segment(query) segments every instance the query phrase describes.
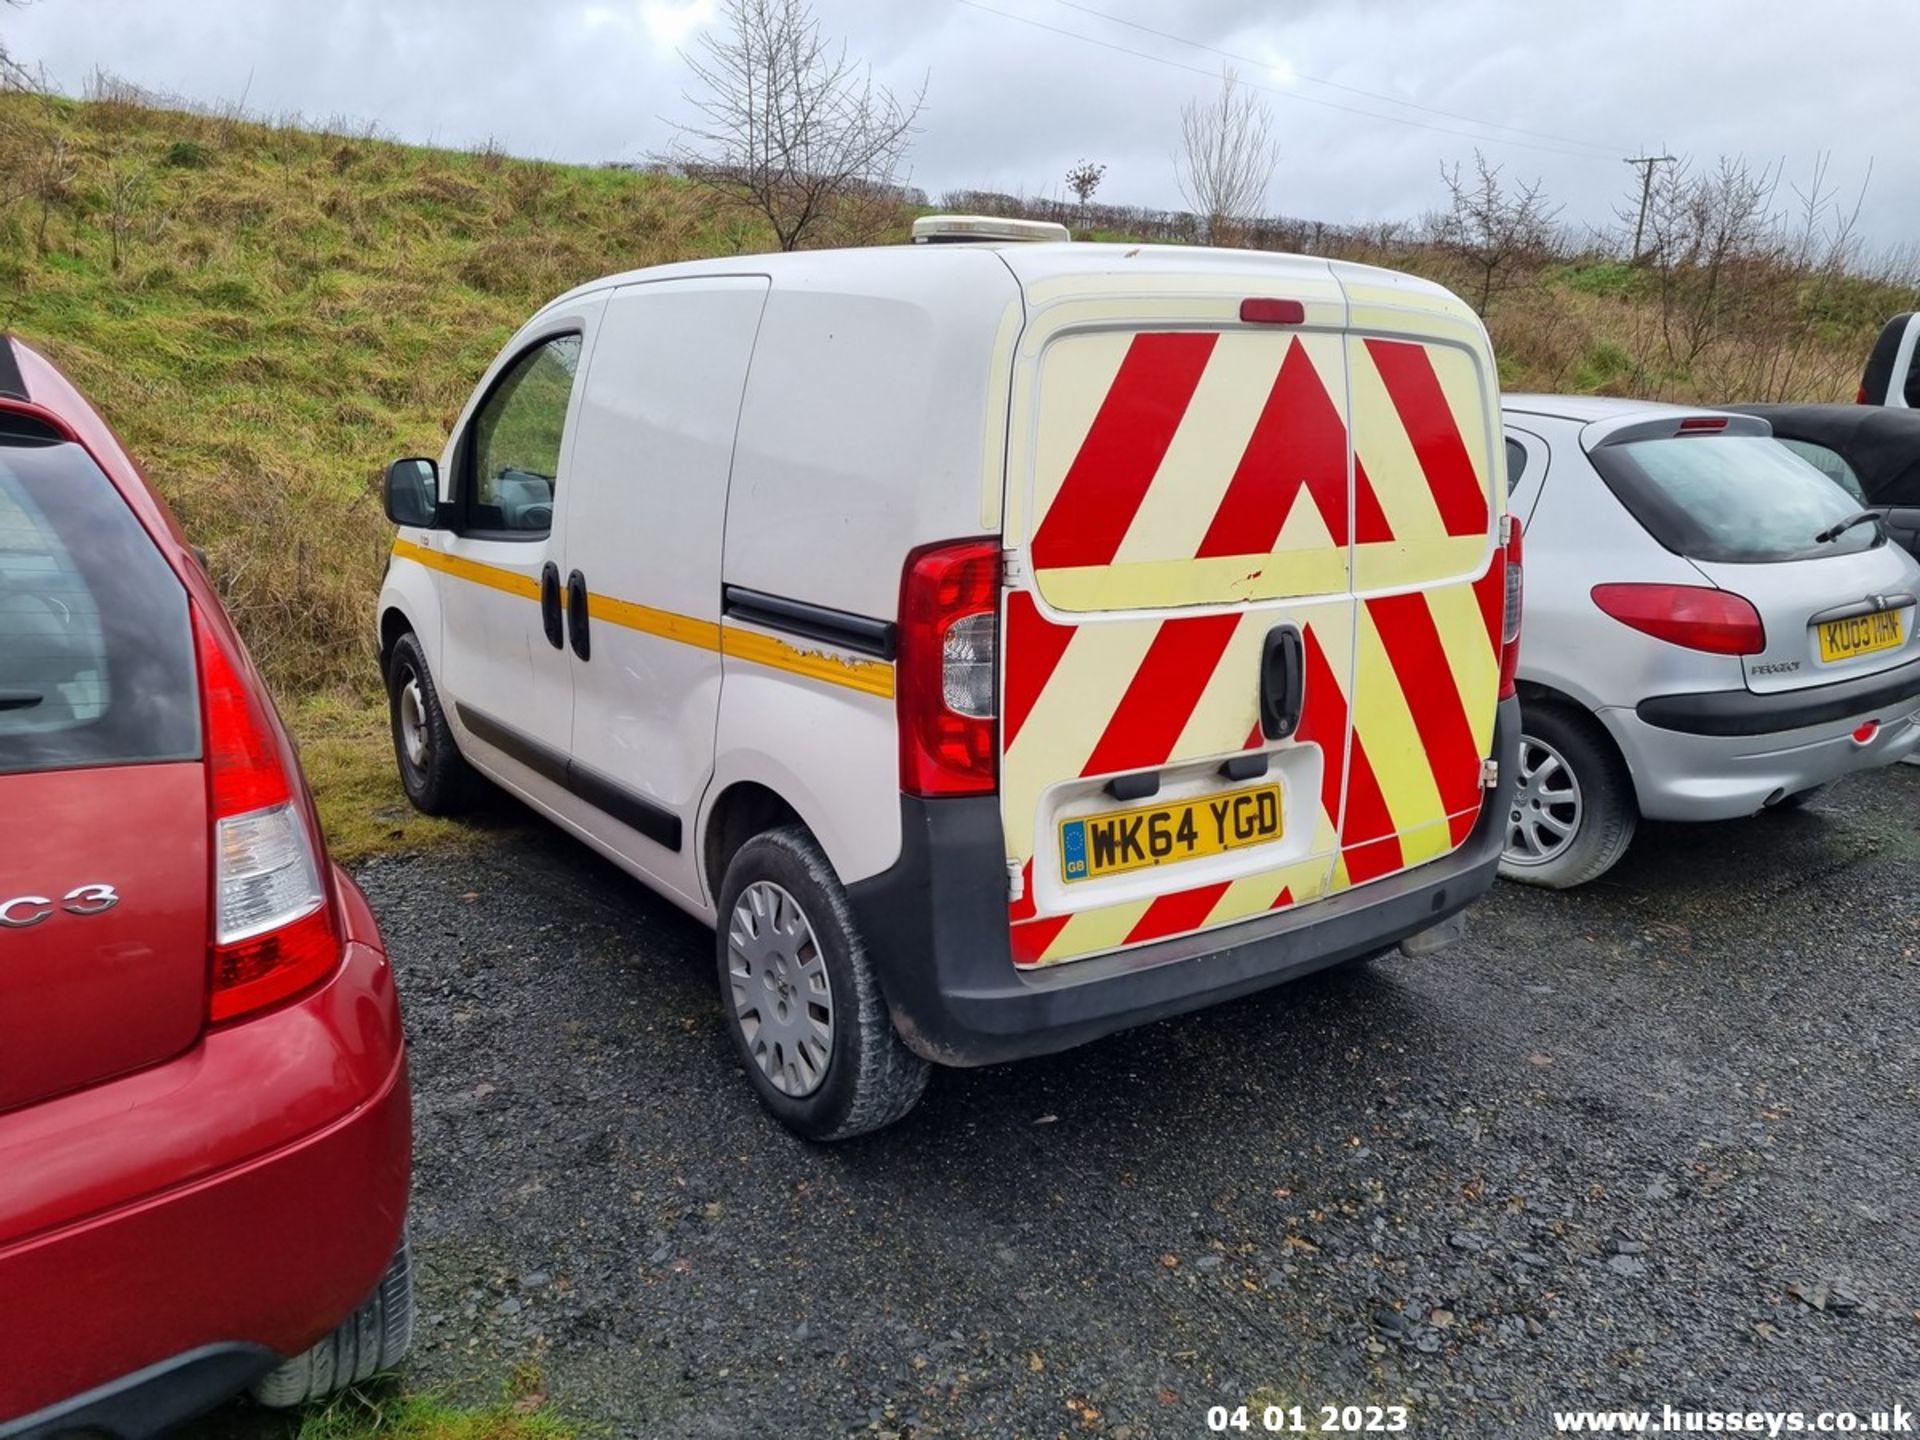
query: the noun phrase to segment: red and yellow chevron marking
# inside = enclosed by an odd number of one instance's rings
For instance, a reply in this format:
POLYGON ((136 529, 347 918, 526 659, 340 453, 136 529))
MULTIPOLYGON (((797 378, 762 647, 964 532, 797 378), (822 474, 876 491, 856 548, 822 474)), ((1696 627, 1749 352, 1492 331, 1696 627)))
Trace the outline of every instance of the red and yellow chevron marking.
POLYGON ((1035 590, 1013 590, 1006 601, 1002 789, 1009 853, 1026 867, 1025 898, 1011 908, 1012 946, 1020 964, 1045 964, 1211 928, 1360 884, 1443 854, 1463 840, 1479 812, 1481 759, 1490 747, 1497 686, 1500 577, 1492 565, 1489 459, 1475 357, 1446 345, 1322 334, 1165 331, 1071 335, 1051 346, 1041 372, 1048 398, 1034 446, 1031 555, 1035 590), (1306 708, 1299 732, 1274 752, 1311 751, 1317 764, 1280 774, 1318 774, 1319 795, 1287 797, 1289 829, 1312 825, 1306 854, 1281 867, 1106 905, 1042 914, 1035 903, 1034 864, 1052 865, 1052 788, 1075 780, 1181 764, 1263 747, 1257 724, 1257 664, 1266 633, 1284 620, 1300 626, 1307 648, 1306 708), (1140 616, 1183 606, 1207 607, 1190 614, 1140 616))

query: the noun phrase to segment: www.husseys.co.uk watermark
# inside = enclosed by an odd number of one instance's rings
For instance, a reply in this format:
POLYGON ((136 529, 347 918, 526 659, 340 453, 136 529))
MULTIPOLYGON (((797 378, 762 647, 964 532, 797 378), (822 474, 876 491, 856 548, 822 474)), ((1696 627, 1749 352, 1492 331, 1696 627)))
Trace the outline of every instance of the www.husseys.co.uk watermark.
POLYGON ((1897 1403, 1890 1410, 1799 1412, 1747 1410, 1682 1410, 1666 1405, 1657 1410, 1625 1411, 1555 1411, 1553 1417, 1555 1432, 1639 1435, 1716 1434, 1777 1437, 1784 1435, 1898 1435, 1919 1433, 1914 1412, 1897 1403))

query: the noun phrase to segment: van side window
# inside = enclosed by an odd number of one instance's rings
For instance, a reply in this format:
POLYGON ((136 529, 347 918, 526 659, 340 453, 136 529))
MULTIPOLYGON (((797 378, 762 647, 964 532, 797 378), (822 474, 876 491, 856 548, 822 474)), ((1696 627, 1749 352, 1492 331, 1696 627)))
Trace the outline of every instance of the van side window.
POLYGON ((474 418, 468 447, 471 482, 467 512, 467 526, 473 530, 511 532, 531 538, 547 534, 551 528, 563 432, 581 351, 580 335, 559 336, 523 354, 502 375, 474 418))

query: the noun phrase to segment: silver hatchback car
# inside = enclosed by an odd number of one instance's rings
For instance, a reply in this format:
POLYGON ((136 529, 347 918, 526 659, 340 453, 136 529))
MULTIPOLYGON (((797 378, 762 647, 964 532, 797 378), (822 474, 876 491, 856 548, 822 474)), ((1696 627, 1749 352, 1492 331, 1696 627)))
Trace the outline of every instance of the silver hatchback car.
POLYGON ((1920 637, 1914 629, 1920 567, 1845 490, 1772 438, 1767 422, 1755 417, 1604 398, 1513 395, 1503 399, 1512 512, 1523 521, 1528 590, 1518 676, 1523 726, 1518 797, 1511 812, 1503 874, 1560 889, 1593 880, 1620 859, 1639 819, 1720 821, 1795 802, 1845 773, 1892 763, 1920 749, 1920 637))

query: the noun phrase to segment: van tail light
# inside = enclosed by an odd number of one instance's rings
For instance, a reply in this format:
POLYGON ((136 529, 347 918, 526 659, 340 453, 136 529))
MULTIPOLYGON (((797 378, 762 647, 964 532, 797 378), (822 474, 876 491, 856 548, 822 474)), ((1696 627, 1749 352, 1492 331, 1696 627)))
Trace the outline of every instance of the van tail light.
POLYGON ((342 949, 326 877, 326 856, 287 740, 249 676, 236 648, 196 610, 194 624, 201 680, 213 863, 209 1020, 220 1022, 284 999, 323 979, 337 963, 342 949))
POLYGON ((999 541, 982 539, 947 543, 918 549, 909 555, 903 574, 899 614, 896 691, 902 789, 909 793, 928 796, 992 792, 997 782, 996 727, 1001 567, 999 541))
POLYGON ((1760 616, 1750 601, 1734 593, 1716 588, 1654 583, 1599 584, 1591 590, 1593 602, 1606 614, 1631 628, 1676 645, 1703 652, 1735 656, 1760 653, 1765 647, 1765 630, 1760 616))
POLYGON ((1514 697, 1517 692, 1517 668, 1519 657, 1523 604, 1523 527, 1518 519, 1510 513, 1502 518, 1502 535, 1504 555, 1504 596, 1498 697, 1503 700, 1514 697))

